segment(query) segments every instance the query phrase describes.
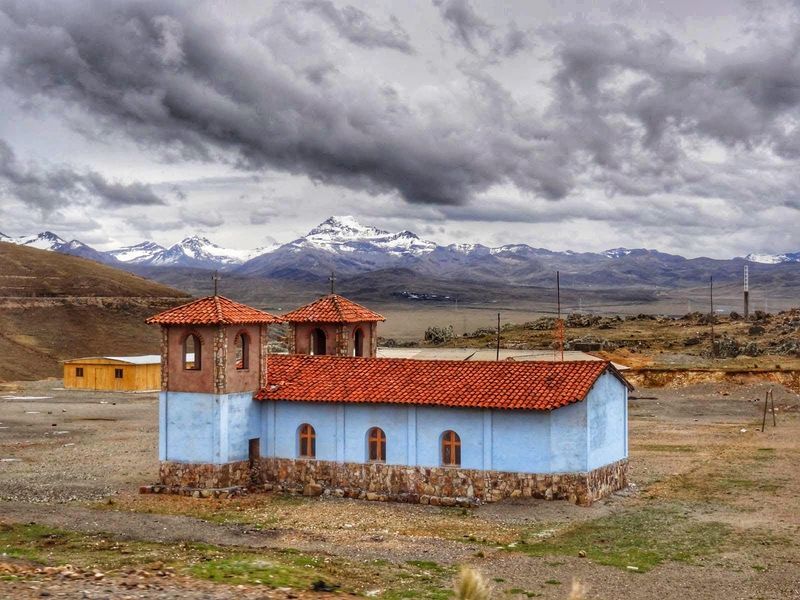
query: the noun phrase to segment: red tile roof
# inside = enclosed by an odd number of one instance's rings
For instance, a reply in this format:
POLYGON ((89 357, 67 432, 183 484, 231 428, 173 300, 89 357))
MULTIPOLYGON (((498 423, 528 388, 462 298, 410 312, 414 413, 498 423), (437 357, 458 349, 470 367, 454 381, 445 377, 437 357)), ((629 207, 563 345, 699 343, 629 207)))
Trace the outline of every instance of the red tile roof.
POLYGON ((171 325, 191 324, 195 325, 238 324, 269 324, 282 322, 280 318, 263 311, 236 302, 222 296, 209 296, 165 311, 147 319, 146 323, 150 324, 171 325))
POLYGON ((521 362, 452 361, 295 355, 270 355, 267 365, 268 385, 256 394, 256 399, 294 401, 403 404, 505 409, 550 410, 583 400, 600 375, 609 370, 627 386, 630 386, 609 361, 521 362))
POLYGON ((283 320, 289 322, 314 322, 337 323, 350 323, 374 321, 386 321, 383 316, 337 294, 331 294, 283 315, 283 320))

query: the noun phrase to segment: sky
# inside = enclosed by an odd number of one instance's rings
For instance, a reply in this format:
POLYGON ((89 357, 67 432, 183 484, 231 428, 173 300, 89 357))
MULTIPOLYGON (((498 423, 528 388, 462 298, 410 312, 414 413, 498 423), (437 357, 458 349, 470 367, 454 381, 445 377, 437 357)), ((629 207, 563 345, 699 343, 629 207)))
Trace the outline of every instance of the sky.
POLYGON ((436 242, 523 243, 555 250, 598 251, 615 247, 644 247, 691 256, 725 257, 800 250, 800 7, 792 2, 745 0, 534 1, 524 0, 330 1, 143 2, 0 0, 0 232, 15 236, 49 230, 104 250, 149 239, 166 245, 197 232, 226 247, 246 249, 294 239, 331 215, 352 215, 365 224, 392 230, 408 229, 436 242))

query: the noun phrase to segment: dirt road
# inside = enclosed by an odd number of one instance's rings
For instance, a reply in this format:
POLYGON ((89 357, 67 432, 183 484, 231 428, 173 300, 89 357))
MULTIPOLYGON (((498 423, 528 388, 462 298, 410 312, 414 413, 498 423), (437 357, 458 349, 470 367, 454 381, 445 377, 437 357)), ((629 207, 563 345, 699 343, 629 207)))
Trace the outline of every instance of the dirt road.
POLYGON ((155 395, 142 394, 103 394, 60 390, 56 381, 0 389, 0 522, 12 529, 0 534, 0 550, 29 565, 58 563, 69 558, 75 565, 108 567, 102 582, 85 582, 36 574, 0 579, 0 597, 38 597, 41 592, 79 598, 85 588, 91 597, 265 597, 307 593, 300 587, 274 592, 241 573, 262 560, 279 561, 288 569, 287 553, 302 553, 298 575, 313 569, 358 593, 400 599, 403 588, 418 597, 443 598, 457 565, 470 563, 490 578, 497 598, 566 598, 573 576, 588 584, 587 598, 800 598, 800 472, 800 398, 788 390, 775 388, 778 427, 759 433, 764 385, 710 385, 636 390, 631 401, 631 474, 636 487, 586 509, 561 502, 525 501, 494 504, 468 510, 332 499, 253 495, 237 500, 208 500, 135 494, 138 485, 154 481, 157 472, 155 395), (174 578, 144 577, 141 589, 118 563, 120 550, 127 553, 126 564, 138 568, 157 557, 175 568, 174 578), (243 588, 209 581, 246 581, 243 588), (51 531, 75 532, 64 540, 51 531), (114 539, 113 557, 103 545, 114 539))

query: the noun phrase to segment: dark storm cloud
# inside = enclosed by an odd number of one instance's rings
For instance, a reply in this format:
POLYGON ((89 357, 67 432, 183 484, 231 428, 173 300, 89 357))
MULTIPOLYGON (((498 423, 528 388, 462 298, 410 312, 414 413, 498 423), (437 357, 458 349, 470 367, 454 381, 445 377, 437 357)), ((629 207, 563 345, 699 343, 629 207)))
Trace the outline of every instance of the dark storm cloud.
POLYGON ((5 141, 0 139, 0 189, 30 207, 48 212, 73 203, 84 204, 96 203, 109 208, 142 205, 155 205, 164 204, 163 200, 155 194, 149 186, 140 183, 124 184, 110 182, 96 172, 78 172, 67 166, 60 166, 47 169, 31 165, 23 165, 16 157, 12 149, 5 141))
MULTIPOLYGON (((743 46, 731 52, 711 51, 700 57, 690 55, 676 39, 663 32, 651 37, 639 36, 623 26, 604 27, 572 24, 552 29, 549 34, 555 42, 556 73, 552 81, 556 97, 553 110, 572 133, 571 138, 592 155, 593 163, 605 168, 600 178, 622 193, 641 196, 660 191, 678 191, 683 188, 707 196, 736 193, 713 181, 719 171, 690 158, 686 149, 711 142, 731 153, 749 153, 765 148, 781 159, 800 158, 800 129, 797 124, 800 106, 800 32, 778 32, 754 45, 743 46)), ((769 178, 772 168, 753 159, 751 164, 769 178)))
POLYGON ((367 48, 389 48, 408 54, 413 54, 414 50, 411 45, 409 36, 394 16, 390 18, 391 28, 382 28, 374 24, 371 16, 359 9, 349 5, 338 9, 330 0, 306 0, 300 5, 306 10, 317 14, 335 28, 340 35, 354 44, 367 48))
POLYGON ((434 4, 438 7, 442 17, 449 26, 453 37, 466 48, 476 53, 478 44, 482 41, 490 40, 493 33, 493 28, 488 22, 478 15, 468 0, 434 0, 434 4))
MULTIPOLYGON (((156 145, 185 158, 218 160, 220 151, 235 151, 240 168, 257 169, 268 167, 307 175, 316 181, 346 185, 375 192, 397 191, 410 203, 460 204, 493 185, 507 180, 535 193, 558 197, 564 182, 552 183, 554 177, 570 178, 552 141, 541 137, 533 139, 514 127, 514 115, 499 115, 473 106, 471 97, 443 97, 438 105, 421 110, 409 105, 395 90, 366 81, 309 79, 308 39, 296 40, 282 30, 283 20, 272 21, 256 37, 219 25, 184 3, 5 3, 0 22, 0 43, 7 49, 3 75, 6 84, 22 93, 78 104, 108 126, 117 125, 139 142, 156 145)), ((323 63, 326 57, 311 57, 323 63)))
POLYGON ((494 26, 479 15, 468 0, 433 0, 433 4, 438 8, 443 19, 447 25, 454 40, 473 54, 480 54, 483 47, 488 60, 495 59, 499 56, 510 57, 532 47, 532 42, 528 33, 518 28, 514 23, 510 24, 505 34, 499 34, 494 26))
MULTIPOLYGON (((378 26, 366 13, 317 0, 308 0, 298 12, 281 3, 273 16, 247 29, 226 24, 184 2, 0 2, 0 73, 5 84, 21 94, 59 106, 80 107, 103 127, 117 130, 175 160, 227 161, 246 171, 278 170, 374 193, 397 191, 407 202, 451 206, 490 201, 481 195, 501 186, 513 186, 527 199, 564 201, 587 189, 604 189, 608 198, 684 194, 730 200, 729 210, 769 201, 796 208, 797 197, 790 170, 776 162, 800 159, 800 33, 776 33, 733 50, 692 54, 670 34, 640 35, 623 26, 572 23, 541 27, 536 36, 552 47, 549 102, 524 104, 490 75, 488 56, 513 55, 531 46, 530 35, 511 24, 504 34, 463 0, 439 0, 435 2, 455 41, 478 57, 476 65, 461 64, 461 80, 428 88, 424 103, 390 83, 351 76, 330 53, 320 29, 304 27, 297 13, 317 15, 353 44, 410 51, 407 33, 396 23, 378 26), (704 160, 709 144, 727 155, 716 165, 704 160)), ((99 195, 111 193, 84 176, 83 182, 99 195)), ((128 186, 124 191, 146 199, 147 189, 128 186)), ((36 185, 20 191, 34 197, 41 193, 36 185)), ((662 209, 641 218, 668 218, 662 209)), ((209 227, 221 222, 219 215, 211 215, 209 227)))

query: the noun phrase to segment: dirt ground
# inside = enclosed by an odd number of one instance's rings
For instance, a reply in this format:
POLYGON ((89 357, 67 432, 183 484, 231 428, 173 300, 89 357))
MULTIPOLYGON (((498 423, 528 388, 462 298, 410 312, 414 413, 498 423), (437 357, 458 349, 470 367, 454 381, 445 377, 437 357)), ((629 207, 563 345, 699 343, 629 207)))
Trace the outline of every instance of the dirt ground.
POLYGON ((0 598, 135 598, 319 598, 350 593, 379 598, 445 598, 460 564, 479 569, 494 589, 494 598, 567 598, 573 578, 587 586, 586 598, 658 598, 662 600, 705 598, 800 598, 800 396, 785 388, 774 387, 777 428, 768 416, 766 432, 760 432, 765 384, 705 384, 635 390, 630 401, 630 456, 632 487, 586 509, 558 502, 529 500, 488 504, 473 510, 334 499, 255 494, 237 500, 214 500, 137 494, 137 486, 154 482, 157 472, 157 400, 154 394, 103 393, 62 390, 58 380, 0 385, 0 598))

